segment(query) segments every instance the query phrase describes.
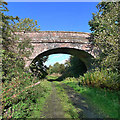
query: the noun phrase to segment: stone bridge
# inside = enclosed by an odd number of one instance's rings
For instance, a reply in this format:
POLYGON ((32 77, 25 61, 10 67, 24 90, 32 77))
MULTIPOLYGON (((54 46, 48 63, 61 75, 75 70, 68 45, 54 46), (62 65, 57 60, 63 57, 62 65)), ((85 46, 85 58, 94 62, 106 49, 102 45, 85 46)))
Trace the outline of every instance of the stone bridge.
POLYGON ((78 56, 85 64, 87 68, 90 68, 91 64, 90 66, 93 57, 95 57, 97 52, 96 52, 95 48, 93 51, 93 45, 92 47, 90 37, 90 33, 79 32, 75 32, 57 31, 40 31, 38 32, 22 32, 20 33, 24 36, 27 36, 31 38, 31 42, 34 47, 34 50, 31 56, 30 55, 30 60, 26 61, 26 65, 24 66, 28 67, 31 63, 31 62, 35 61, 36 58, 51 55, 49 54, 54 54, 61 53, 70 54, 76 56, 78 56))

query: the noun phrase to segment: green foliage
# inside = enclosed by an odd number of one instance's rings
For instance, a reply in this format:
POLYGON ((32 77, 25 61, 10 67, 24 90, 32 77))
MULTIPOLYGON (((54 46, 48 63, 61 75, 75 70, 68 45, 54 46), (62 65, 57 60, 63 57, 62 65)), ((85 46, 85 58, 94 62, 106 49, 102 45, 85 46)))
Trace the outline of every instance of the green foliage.
MULTIPOLYGON (((30 99, 30 98, 27 87, 31 85, 32 84, 36 83, 39 80, 35 78, 32 76, 33 75, 29 73, 29 74, 22 71, 22 72, 23 73, 19 72, 16 77, 12 78, 11 77, 11 81, 7 81, 7 80, 3 83, 2 88, 3 86, 3 98, 2 100, 3 104, 2 108, 3 107, 2 111, 3 115, 4 118, 8 117, 9 118, 10 116, 8 112, 7 111, 13 107, 18 104, 19 106, 19 102, 22 100, 26 99, 26 97, 29 97, 28 99, 30 99)), ((30 94, 32 95, 34 93, 30 94)), ((31 90, 32 93, 33 91, 31 90)), ((21 110, 22 112, 22 109, 21 110)))
POLYGON ((48 57, 49 56, 45 56, 42 58, 38 58, 33 61, 30 66, 30 68, 34 75, 35 75, 40 78, 45 78, 48 73, 47 74, 47 69, 48 69, 46 65, 43 64, 47 61, 48 57))
MULTIPOLYGON (((16 25, 16 21, 18 21, 19 25, 19 26, 23 27, 21 29, 27 29, 25 28, 27 27, 22 25, 27 23, 30 24, 34 24, 34 22, 30 19, 26 19, 19 22, 19 18, 17 17, 9 16, 5 15, 5 12, 1 12, 2 16, 2 46, 3 50, 2 61, 3 77, 3 83, 6 80, 11 80, 12 76, 13 78, 17 76, 15 73, 15 71, 18 72, 22 70, 24 68, 25 62, 24 60, 27 59, 25 60, 29 59, 29 55, 30 56, 33 49, 33 48, 30 42, 30 38, 29 38, 25 36, 20 34, 21 35, 15 33, 16 31, 20 31, 20 28, 19 29, 16 25), (22 41, 19 40, 21 36, 22 40, 22 41), (16 29, 13 28, 16 27, 16 29)), ((5 8, 5 3, 2 3, 2 5, 4 10, 8 11, 6 7, 5 8)), ((34 27, 37 29, 35 26, 36 26, 36 23, 34 27)), ((31 31, 32 29, 33 25, 32 27, 31 25, 31 31)))
POLYGON ((69 60, 67 62, 66 60, 65 66, 65 70, 61 78, 71 77, 75 77, 78 78, 79 76, 84 74, 87 70, 86 66, 85 65, 79 58, 75 56, 71 56, 69 60))
POLYGON ((39 27, 41 26, 37 26, 37 21, 36 19, 34 23, 33 19, 27 18, 24 19, 20 19, 18 23, 16 23, 12 26, 15 30, 16 31, 38 31, 41 29, 39 27))
POLYGON ((65 68, 64 64, 59 64, 57 61, 53 66, 49 66, 48 74, 58 73, 62 74, 65 70, 65 68))
POLYGON ((74 56, 75 57, 71 56, 70 59, 70 67, 68 68, 68 72, 70 72, 71 76, 75 77, 79 77, 79 75, 83 75, 87 70, 85 65, 79 58, 74 56))
POLYGON ((78 79, 74 77, 67 77, 64 81, 64 83, 73 82, 75 83, 78 82, 78 79))
POLYGON ((111 90, 119 90, 120 80, 119 82, 120 77, 118 73, 115 73, 106 69, 100 69, 102 70, 97 69, 96 70, 92 72, 88 72, 83 75, 85 76, 80 76, 80 84, 85 85, 97 87, 103 88, 107 88, 111 90))
POLYGON ((97 9, 100 10, 95 14, 94 12, 93 15, 92 20, 89 21, 90 29, 92 31, 93 41, 93 45, 97 47, 101 52, 99 57, 97 57, 98 61, 98 63, 101 67, 105 67, 113 70, 114 71, 118 71, 120 67, 119 52, 120 54, 119 47, 119 28, 119 2, 114 2, 110 1, 112 2, 101 2, 97 5, 97 9))
MULTIPOLYGON (((5 11, 6 13, 8 10, 6 6, 8 4, 5 2, 1 2, 1 6, 2 6, 0 13, 2 17, 2 20, 0 24, 3 26, 1 27, 2 33, 2 49, 3 47, 2 54, 2 85, 3 89, 2 94, 2 110, 3 118, 5 119, 17 118, 21 117, 25 118, 29 113, 30 109, 29 108, 36 100, 38 92, 33 86, 33 89, 31 85, 32 85, 38 81, 38 79, 34 77, 31 73, 29 73, 27 67, 25 70, 25 60, 29 59, 29 55, 30 56, 33 49, 33 48, 30 42, 30 38, 29 38, 22 33, 23 32, 16 33, 16 31, 26 30, 33 31, 38 31, 39 29, 37 26, 37 21, 34 23, 32 19, 25 19, 19 20, 19 19, 16 15, 16 17, 5 15, 5 11), (22 40, 19 39, 22 38, 22 40)), ((39 96, 42 95, 41 93, 39 96)))
POLYGON ((34 113, 36 112, 34 111, 39 111, 39 115, 38 119, 40 116, 40 111, 42 108, 45 102, 46 98, 50 93, 51 89, 51 84, 46 81, 40 81, 42 82, 38 85, 34 86, 31 88, 31 87, 27 89, 23 92, 15 97, 7 100, 8 101, 12 100, 11 105, 6 109, 4 109, 3 116, 3 118, 9 118, 7 119, 14 118, 24 118, 24 119, 28 118, 32 118, 36 116, 34 113))

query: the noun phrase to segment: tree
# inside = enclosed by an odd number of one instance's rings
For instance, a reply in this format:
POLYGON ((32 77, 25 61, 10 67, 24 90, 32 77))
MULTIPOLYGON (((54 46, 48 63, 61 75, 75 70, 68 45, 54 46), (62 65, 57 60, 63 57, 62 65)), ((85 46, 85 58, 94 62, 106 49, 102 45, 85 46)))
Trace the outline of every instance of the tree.
POLYGON ((85 65, 78 57, 72 56, 71 56, 69 60, 69 64, 70 64, 68 68, 67 66, 67 70, 66 73, 69 73, 69 76, 78 77, 81 75, 83 75, 87 70, 86 66, 85 65))
POLYGON ((31 71, 38 77, 41 78, 46 78, 44 77, 48 74, 47 71, 48 67, 45 65, 43 64, 47 61, 48 57, 49 56, 45 56, 42 58, 38 58, 34 60, 30 66, 31 71))
POLYGON ((60 64, 57 62, 52 66, 50 65, 49 67, 48 74, 56 73, 63 74, 61 73, 65 72, 65 68, 64 64, 60 64))
POLYGON ((57 61, 53 66, 53 72, 55 73, 59 73, 60 71, 60 65, 57 61))
POLYGON ((47 70, 47 72, 49 75, 52 74, 52 66, 50 64, 47 70))
POLYGON ((71 66, 71 70, 72 70, 74 75, 77 77, 79 77, 79 75, 83 75, 87 70, 87 69, 85 65, 79 58, 74 56, 73 58, 71 55, 70 62, 71 66))
POLYGON ((27 18, 23 19, 20 19, 19 22, 17 22, 11 26, 14 28, 14 31, 25 31, 23 32, 28 31, 39 31, 40 30, 40 26, 38 26, 37 21, 36 19, 34 23, 33 19, 27 18))
MULTIPOLYGON (((16 62, 15 58, 17 58, 15 54, 15 52, 13 48, 14 48, 15 39, 14 36, 11 35, 12 32, 13 34, 13 29, 11 28, 10 23, 14 22, 14 21, 19 19, 18 17, 8 16, 3 13, 5 12, 1 12, 2 20, 2 24, 1 22, 2 28, 2 51, 3 55, 2 56, 2 65, 3 79, 1 80, 5 81, 5 79, 9 79, 12 77, 10 76, 14 76, 10 73, 13 73, 13 69, 11 68, 15 68, 16 64, 15 66, 15 60, 16 62)), ((8 9, 4 6, 8 4, 5 2, 0 3, 2 4, 2 10, 0 11, 8 11, 8 9)), ((21 66, 23 63, 22 61, 22 63, 21 66)))
POLYGON ((1 3, 2 7, 1 13, 2 19, 2 49, 3 47, 2 54, 3 52, 2 61, 2 65, 3 77, 3 81, 7 80, 11 80, 11 78, 17 76, 16 71, 19 71, 18 73, 19 75, 20 70, 21 68, 21 72, 23 70, 25 63, 24 58, 29 59, 29 57, 33 49, 33 48, 30 42, 31 40, 31 39, 23 35, 22 36, 18 34, 16 36, 16 31, 26 30, 33 31, 39 31, 39 29, 41 28, 37 27, 37 21, 34 22, 33 20, 28 18, 22 19, 20 20, 18 16, 14 17, 12 16, 4 15, 6 14, 4 13, 9 11, 6 6, 8 4, 5 2, 3 2, 1 3), (20 41, 20 37, 24 38, 20 41), (20 42, 18 42, 19 40, 20 42))
POLYGON ((59 69, 59 73, 62 74, 65 72, 65 68, 64 64, 60 64, 59 69))
POLYGON ((101 67, 106 67, 104 68, 110 69, 114 71, 118 71, 119 67, 120 68, 119 64, 120 65, 119 55, 118 54, 120 53, 119 48, 119 29, 120 22, 119 21, 119 2, 101 2, 97 5, 97 9, 100 10, 95 14, 94 12, 93 15, 92 20, 89 21, 90 29, 92 31, 93 41, 93 45, 97 47, 97 48, 101 50, 101 52, 99 56, 97 57, 98 63, 99 65, 100 63, 101 67))
MULTIPOLYGON (((8 12, 8 10, 6 6, 8 4, 5 2, 0 2, 1 7, 0 16, 2 17, 2 21, 0 22, 1 26, 0 28, 2 32, 1 41, 0 45, 2 46, 2 50, 0 52, 2 52, 2 63, 0 67, 2 66, 2 111, 3 119, 6 118, 10 119, 14 113, 14 110, 13 105, 18 103, 19 101, 25 99, 22 97, 16 97, 15 101, 14 101, 12 96, 16 93, 16 94, 23 90, 26 86, 25 87, 26 82, 28 86, 32 84, 34 79, 33 78, 31 74, 27 74, 25 69, 24 67, 25 63, 24 58, 29 58, 29 56, 32 50, 32 46, 30 43, 30 38, 22 36, 23 38, 23 40, 21 42, 20 39, 21 36, 17 35, 16 36, 16 31, 18 31, 21 29, 16 26, 16 22, 18 22, 20 27, 23 23, 24 25, 24 21, 23 21, 19 23, 19 18, 18 16, 14 17, 13 16, 5 15, 5 12, 8 12), (17 103, 15 102, 16 100, 17 102, 17 103), (15 28, 17 29, 14 29, 15 28)), ((30 19, 25 21, 29 24, 30 20, 29 22, 30 19)), ((24 29, 22 26, 22 30, 24 29)), ((31 31, 34 29, 30 29, 31 31)), ((27 94, 26 92, 25 96, 27 94)))

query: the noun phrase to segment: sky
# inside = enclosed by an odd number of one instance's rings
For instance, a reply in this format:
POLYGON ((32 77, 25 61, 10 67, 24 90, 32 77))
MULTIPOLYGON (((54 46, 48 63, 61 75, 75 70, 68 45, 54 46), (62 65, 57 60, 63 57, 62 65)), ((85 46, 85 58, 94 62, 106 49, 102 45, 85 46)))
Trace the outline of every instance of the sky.
POLYGON ((14 16, 18 16, 21 18, 30 18, 34 20, 37 20, 39 25, 41 26, 41 31, 71 31, 86 32, 90 32, 88 22, 92 17, 92 13, 94 13, 98 10, 96 8, 97 2, 8 2, 8 6, 7 6, 10 11, 9 10, 9 14, 14 16))
MULTIPOLYGON (((91 32, 88 23, 92 18, 92 13, 96 13, 97 11, 96 4, 97 6, 98 2, 8 2, 8 6, 6 7, 10 10, 9 11, 7 14, 14 16, 18 16, 20 18, 29 18, 35 20, 37 20, 38 24, 39 26, 40 24, 41 31, 71 31, 82 32, 86 32, 90 33, 91 32)), ((69 58, 69 55, 55 54, 53 55, 51 55, 48 60, 49 60, 46 64, 47 66, 51 64, 54 64, 57 60, 57 62, 64 63, 65 60, 69 58)))
POLYGON ((59 64, 64 64, 65 63, 68 58, 69 60, 70 55, 66 54, 51 54, 53 55, 49 55, 48 61, 45 62, 45 65, 50 66, 48 65, 53 65, 57 62, 61 63, 59 64))
POLYGON ((102 0, 16 0, 18 1, 14 0, 4 0, 7 2, 100 2, 102 0))

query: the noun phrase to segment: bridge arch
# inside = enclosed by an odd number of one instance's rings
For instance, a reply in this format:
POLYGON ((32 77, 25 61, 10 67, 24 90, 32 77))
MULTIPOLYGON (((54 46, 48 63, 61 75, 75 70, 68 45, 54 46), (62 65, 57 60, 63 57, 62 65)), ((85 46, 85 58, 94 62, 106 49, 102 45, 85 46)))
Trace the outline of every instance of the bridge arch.
POLYGON ((30 57, 31 58, 27 59, 25 57, 25 67, 29 67, 30 63, 34 60, 34 58, 42 56, 44 54, 50 53, 51 52, 55 50, 54 49, 57 51, 61 49, 63 54, 64 53, 73 55, 77 56, 76 55, 86 64, 87 68, 91 68, 91 65, 89 64, 92 61, 90 56, 94 56, 95 57, 97 56, 99 52, 91 43, 92 39, 90 33, 79 32, 61 31, 46 31, 32 32, 27 31, 23 32, 16 32, 17 35, 20 35, 20 39, 22 40, 26 38, 30 38, 31 39, 31 43, 34 48, 33 52, 30 57), (49 52, 47 52, 48 50, 49 52), (79 55, 78 53, 79 51, 79 55), (89 60, 90 62, 88 62, 89 60), (68 52, 69 51, 71 52, 68 52))
POLYGON ((52 54, 58 54, 59 53, 68 54, 78 57, 85 65, 88 71, 89 70, 92 68, 92 62, 94 58, 92 55, 87 52, 86 51, 74 48, 64 47, 60 47, 62 48, 58 48, 50 49, 41 53, 34 58, 30 64, 37 62, 38 59, 44 57, 44 56, 48 56, 52 54))

